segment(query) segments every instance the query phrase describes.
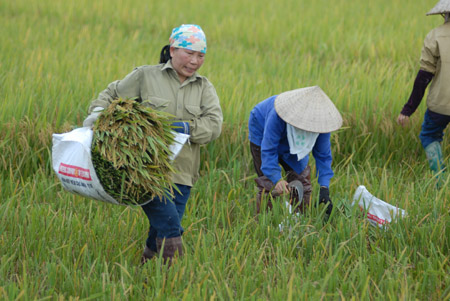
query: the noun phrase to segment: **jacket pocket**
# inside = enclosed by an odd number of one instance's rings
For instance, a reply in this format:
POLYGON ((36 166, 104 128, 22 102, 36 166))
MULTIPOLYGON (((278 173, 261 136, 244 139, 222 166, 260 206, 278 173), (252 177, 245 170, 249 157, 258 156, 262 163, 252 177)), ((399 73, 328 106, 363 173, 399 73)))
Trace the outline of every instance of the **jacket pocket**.
POLYGON ((149 106, 154 109, 160 110, 165 108, 169 105, 170 101, 170 100, 165 99, 157 97, 151 96, 150 96, 147 98, 148 99, 143 101, 143 104, 149 106))
POLYGON ((191 117, 198 117, 202 114, 201 109, 199 106, 191 105, 185 105, 186 110, 190 116, 191 117))

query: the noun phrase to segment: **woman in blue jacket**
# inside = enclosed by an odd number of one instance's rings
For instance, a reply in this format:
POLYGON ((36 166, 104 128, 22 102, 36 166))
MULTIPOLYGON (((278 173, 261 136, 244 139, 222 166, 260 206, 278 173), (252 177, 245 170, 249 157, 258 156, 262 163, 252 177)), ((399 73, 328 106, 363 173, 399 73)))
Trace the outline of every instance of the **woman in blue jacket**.
MULTIPOLYGON (((296 180, 301 182, 303 186, 303 201, 299 204, 293 204, 297 210, 303 211, 310 202, 311 196, 311 190, 310 168, 308 164, 309 155, 311 151, 315 159, 320 191, 319 202, 327 203, 327 214, 331 213, 332 203, 329 194, 329 188, 330 180, 334 174, 331 167, 332 157, 330 142, 330 133, 340 128, 342 124, 342 117, 330 99, 318 86, 314 86, 290 91, 269 98, 259 103, 252 110, 248 119, 250 147, 255 169, 258 177, 255 181, 258 187, 257 206, 257 213, 261 211, 262 196, 266 194, 279 195, 289 192, 289 183, 296 180), (286 177, 282 176, 280 164, 286 172, 286 177)), ((267 207, 272 209, 272 204, 268 198, 267 207)))

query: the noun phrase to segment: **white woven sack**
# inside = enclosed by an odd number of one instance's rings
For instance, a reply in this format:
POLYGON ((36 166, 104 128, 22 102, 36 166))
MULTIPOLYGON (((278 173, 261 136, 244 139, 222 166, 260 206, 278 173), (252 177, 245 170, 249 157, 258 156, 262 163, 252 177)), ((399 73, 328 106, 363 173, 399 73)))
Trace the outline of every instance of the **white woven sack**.
MULTIPOLYGON (((107 193, 104 190, 97 176, 91 160, 91 147, 93 136, 93 132, 91 127, 81 127, 66 133, 58 134, 53 134, 52 159, 52 166, 63 187, 68 191, 92 199, 120 205, 120 203, 107 193)), ((169 147, 173 154, 171 158, 175 158, 181 150, 182 146, 188 140, 189 135, 176 133, 174 144, 169 147)))
POLYGON ((353 200, 352 206, 357 203, 361 211, 367 211, 367 217, 369 221, 372 225, 377 226, 383 228, 388 224, 394 221, 398 216, 402 217, 406 216, 405 210, 399 208, 391 205, 379 199, 374 196, 367 190, 365 186, 361 185, 357 189, 354 195, 353 200))
POLYGON ((52 163, 53 169, 61 182, 62 186, 70 192, 81 195, 88 198, 115 204, 120 204, 115 199, 105 192, 97 176, 91 160, 91 145, 93 137, 93 130, 89 127, 83 127, 72 130, 71 132, 59 134, 53 134, 52 159, 52 163))

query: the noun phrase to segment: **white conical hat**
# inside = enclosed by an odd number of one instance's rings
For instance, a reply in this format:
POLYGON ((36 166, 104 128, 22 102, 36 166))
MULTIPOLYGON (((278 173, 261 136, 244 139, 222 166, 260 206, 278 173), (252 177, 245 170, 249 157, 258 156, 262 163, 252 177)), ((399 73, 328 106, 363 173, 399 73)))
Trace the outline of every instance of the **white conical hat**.
POLYGON ((450 13, 450 0, 441 0, 425 15, 430 15, 441 14, 450 13))
POLYGON ((334 131, 338 129, 342 126, 342 119, 341 115, 333 103, 320 87, 316 86, 313 86, 285 92, 277 96, 274 104, 277 114, 286 122, 297 128, 307 131, 319 133, 326 133, 334 131))

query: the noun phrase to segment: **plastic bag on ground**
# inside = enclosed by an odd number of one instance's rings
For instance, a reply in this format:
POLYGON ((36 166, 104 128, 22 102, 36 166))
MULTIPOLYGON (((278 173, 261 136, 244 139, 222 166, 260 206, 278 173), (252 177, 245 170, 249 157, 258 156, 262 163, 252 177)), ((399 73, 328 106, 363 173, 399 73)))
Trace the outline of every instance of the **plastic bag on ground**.
POLYGON ((388 224, 392 222, 397 218, 406 216, 406 211, 397 207, 391 205, 379 199, 374 196, 367 190, 365 186, 362 185, 357 188, 353 198, 352 206, 357 203, 361 211, 367 211, 367 218, 371 224, 378 227, 383 228, 388 224))

